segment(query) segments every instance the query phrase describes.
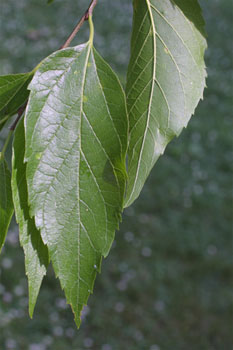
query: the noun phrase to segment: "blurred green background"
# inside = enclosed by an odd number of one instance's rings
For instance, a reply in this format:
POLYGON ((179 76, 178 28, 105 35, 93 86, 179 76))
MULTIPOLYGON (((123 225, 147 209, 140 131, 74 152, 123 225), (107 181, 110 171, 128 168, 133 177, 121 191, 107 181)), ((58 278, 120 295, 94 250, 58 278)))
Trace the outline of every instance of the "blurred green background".
MULTIPOLYGON (((232 62, 232 5, 230 0, 202 0, 207 25, 209 48, 206 55, 208 78, 204 102, 201 102, 187 130, 169 145, 164 156, 158 161, 140 197, 133 206, 126 210, 120 230, 116 235, 116 240, 109 256, 103 263, 102 273, 97 279, 94 292, 83 314, 83 322, 79 332, 75 327, 72 313, 66 302, 51 268, 43 284, 33 320, 29 319, 27 308, 27 283, 24 271, 23 252, 19 246, 17 227, 12 224, 4 250, 0 257, 0 349, 37 350, 231 350, 233 345, 232 321, 232 199, 231 195, 233 147, 230 131, 232 106, 231 91, 233 77, 232 62)), ((61 45, 88 4, 88 0, 55 0, 53 5, 47 6, 45 0, 0 0, 0 74, 15 73, 30 70, 43 58, 55 50, 61 45)), ((131 0, 100 0, 95 12, 96 45, 102 54, 120 75, 124 83, 129 53, 129 43, 131 23, 131 0)), ((80 43, 88 37, 88 26, 85 25, 74 43, 80 43)), ((0 134, 0 144, 8 130, 0 134)))

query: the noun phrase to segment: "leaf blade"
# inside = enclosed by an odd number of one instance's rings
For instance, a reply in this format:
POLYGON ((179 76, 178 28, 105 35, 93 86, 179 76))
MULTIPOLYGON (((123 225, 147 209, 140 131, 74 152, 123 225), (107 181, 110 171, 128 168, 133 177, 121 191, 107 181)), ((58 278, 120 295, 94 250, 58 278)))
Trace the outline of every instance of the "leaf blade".
POLYGON ((39 291, 49 263, 48 250, 46 246, 44 245, 39 232, 36 227, 34 222, 34 218, 31 218, 29 214, 28 195, 26 177, 26 164, 24 163, 25 137, 23 120, 21 120, 16 129, 13 144, 12 167, 12 191, 17 223, 19 224, 19 235, 20 243, 24 250, 25 260, 25 268, 28 279, 29 303, 29 316, 32 318, 39 291))
POLYGON ((29 92, 27 88, 33 76, 33 71, 28 73, 24 73, 0 76, 0 128, 1 130, 8 118, 15 114, 20 107, 26 102, 29 95, 29 92))
MULTIPOLYGON (((142 1, 134 0, 134 19, 131 49, 131 59, 129 64, 126 90, 130 124, 129 163, 129 180, 125 202, 125 206, 129 206, 138 196, 152 168, 157 160, 173 137, 179 135, 182 129, 186 126, 198 103, 203 94, 206 74, 204 60, 204 53, 206 46, 206 42, 202 32, 202 17, 198 23, 198 28, 196 28, 194 19, 190 20, 185 15, 182 9, 187 13, 187 4, 182 7, 182 0, 172 2, 168 0, 162 1, 148 0, 142 1)), ((196 0, 192 4, 196 10, 197 16, 200 16, 200 8, 196 0)))
POLYGON ((125 189, 125 161, 128 129, 124 93, 115 75, 88 43, 77 47, 56 52, 43 62, 30 85, 31 92, 25 120, 26 132, 26 153, 28 186, 31 211, 35 218, 37 228, 41 230, 43 241, 47 244, 56 274, 59 278, 68 302, 72 307, 77 325, 80 326, 80 316, 83 305, 87 303, 88 296, 92 292, 96 273, 100 268, 102 256, 106 256, 110 249, 119 220, 119 216, 123 206, 123 197, 125 189), (109 95, 110 87, 118 97, 118 104, 111 103, 109 95))
POLYGON ((12 199, 11 182, 11 175, 6 162, 5 159, 1 159, 1 153, 0 156, 0 253, 4 244, 7 233, 13 214, 14 211, 12 199))

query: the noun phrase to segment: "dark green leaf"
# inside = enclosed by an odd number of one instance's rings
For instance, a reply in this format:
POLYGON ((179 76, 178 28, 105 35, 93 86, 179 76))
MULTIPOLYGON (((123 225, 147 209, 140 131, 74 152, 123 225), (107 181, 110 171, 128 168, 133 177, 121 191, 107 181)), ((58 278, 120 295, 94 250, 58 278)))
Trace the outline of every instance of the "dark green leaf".
POLYGON ((203 20, 197 0, 134 0, 134 14, 130 64, 128 69, 127 86, 127 101, 129 113, 130 133, 130 139, 128 155, 129 180, 125 206, 129 206, 138 196, 153 166, 174 136, 178 136, 182 130, 186 126, 198 103, 203 94, 206 74, 204 60, 204 51, 206 47, 206 42, 203 35, 204 27, 203 20))
POLYGON ((23 247, 25 256, 25 268, 28 279, 29 291, 29 315, 32 317, 37 298, 43 278, 46 273, 48 262, 48 249, 43 243, 40 234, 35 225, 34 218, 30 218, 29 214, 28 199, 26 176, 26 165, 24 162, 25 140, 23 120, 22 119, 16 130, 13 145, 12 174, 12 186, 14 206, 15 206, 16 219, 19 225, 19 235, 21 246, 23 247))
POLYGON ((25 103, 28 97, 29 93, 27 88, 33 76, 34 72, 25 73, 12 75, 0 76, 0 131, 3 126, 7 120, 9 118, 16 113, 19 108, 25 103))
POLYGON ((0 252, 4 244, 6 236, 12 216, 14 211, 12 198, 11 183, 11 175, 6 162, 5 159, 1 159, 1 152, 0 155, 0 252))
POLYGON ((115 230, 118 226, 123 205, 126 179, 125 165, 128 125, 124 93, 115 74, 88 42, 87 44, 59 51, 44 60, 29 86, 31 91, 25 120, 26 130, 26 146, 27 178, 31 213, 35 218, 37 228, 41 230, 42 239, 47 246, 56 274, 60 280, 68 301, 72 307, 77 325, 80 325, 80 313, 92 290, 96 274, 100 269, 102 255, 107 255, 113 241, 115 230))

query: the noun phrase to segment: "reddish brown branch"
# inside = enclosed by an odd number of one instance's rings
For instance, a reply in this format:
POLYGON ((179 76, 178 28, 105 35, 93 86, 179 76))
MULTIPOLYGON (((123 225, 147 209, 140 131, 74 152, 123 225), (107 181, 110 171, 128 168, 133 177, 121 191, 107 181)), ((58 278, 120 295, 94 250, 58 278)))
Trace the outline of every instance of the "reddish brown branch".
POLYGON ((92 15, 94 9, 97 4, 97 1, 99 0, 92 0, 91 5, 90 3, 89 7, 79 21, 70 35, 66 41, 61 47, 61 49, 62 49, 66 48, 70 46, 70 44, 82 26, 84 22, 88 20, 89 16, 92 15))
POLYGON ((28 100, 18 109, 17 113, 18 115, 16 119, 12 125, 11 124, 10 130, 13 131, 14 131, 17 125, 17 123, 18 123, 26 108, 28 101, 28 100))

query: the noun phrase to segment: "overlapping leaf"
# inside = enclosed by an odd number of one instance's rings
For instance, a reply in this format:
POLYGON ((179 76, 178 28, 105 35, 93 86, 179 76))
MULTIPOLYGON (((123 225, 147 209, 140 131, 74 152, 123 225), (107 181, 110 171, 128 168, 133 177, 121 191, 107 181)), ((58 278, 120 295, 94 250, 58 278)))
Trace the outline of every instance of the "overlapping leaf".
POLYGON ((41 238, 40 234, 35 225, 34 218, 31 218, 29 214, 28 199, 26 176, 26 164, 24 163, 25 143, 25 138, 23 121, 22 119, 16 130, 13 145, 12 176, 12 184, 13 198, 16 216, 16 219, 19 225, 19 235, 21 246, 23 247, 25 256, 25 267, 28 278, 29 292, 29 315, 32 317, 37 298, 43 278, 46 273, 48 262, 48 250, 41 238))
POLYGON ((129 206, 138 196, 152 168, 157 160, 173 137, 180 134, 182 128, 186 126, 198 103, 203 94, 206 74, 204 60, 204 51, 206 47, 206 42, 204 36, 204 23, 197 0, 134 0, 134 13, 131 54, 127 80, 127 101, 129 113, 130 137, 128 156, 129 180, 125 206, 129 206))
POLYGON ((10 75, 0 76, 0 130, 4 125, 8 118, 15 114, 20 107, 24 104, 28 97, 29 93, 27 87, 31 80, 34 73, 30 72, 26 73, 10 75))
POLYGON ((11 183, 11 175, 6 162, 5 159, 1 159, 1 152, 0 155, 0 252, 4 244, 9 225, 10 224, 14 209, 13 204, 12 198, 11 183))
POLYGON ((25 118, 27 175, 31 215, 35 216, 36 227, 41 231, 42 238, 48 249, 56 274, 60 280, 68 301, 72 306, 78 326, 81 310, 93 288, 94 279, 101 264, 101 257, 107 255, 113 241, 115 230, 118 226, 123 205, 123 198, 125 190, 125 163, 128 126, 124 93, 115 74, 88 42, 87 44, 59 51, 53 54, 43 62, 30 84, 31 93, 25 118))

